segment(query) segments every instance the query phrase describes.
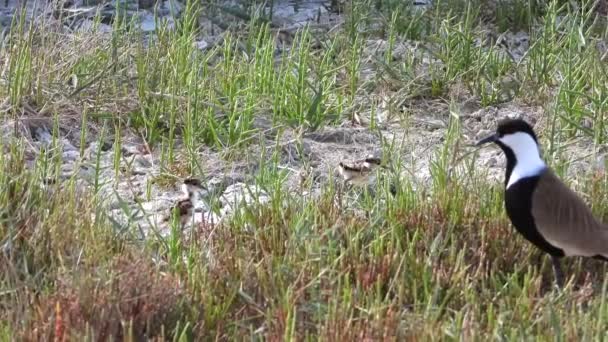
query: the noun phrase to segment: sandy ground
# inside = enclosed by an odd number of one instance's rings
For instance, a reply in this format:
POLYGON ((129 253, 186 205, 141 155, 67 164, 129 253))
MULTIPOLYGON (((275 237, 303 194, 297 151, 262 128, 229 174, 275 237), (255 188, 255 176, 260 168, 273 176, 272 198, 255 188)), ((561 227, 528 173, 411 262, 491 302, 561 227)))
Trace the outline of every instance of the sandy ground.
MULTIPOLYGON (((469 98, 458 89, 451 90, 451 94, 456 100, 450 105, 444 100, 429 101, 423 100, 400 103, 400 89, 394 89, 361 96, 361 107, 350 120, 346 119, 340 124, 315 131, 302 133, 287 129, 279 139, 280 157, 279 168, 286 172, 285 191, 314 195, 334 177, 338 162, 359 159, 371 154, 384 157, 394 169, 402 169, 399 176, 424 187, 430 179, 430 162, 445 143, 450 119, 460 122, 459 139, 451 147, 456 156, 463 156, 474 149, 471 143, 494 130, 497 120, 508 117, 525 118, 540 130, 547 125, 545 111, 541 106, 532 107, 515 102, 508 102, 499 106, 481 108, 475 98, 469 98), (402 158, 398 166, 395 156, 383 156, 383 145, 395 144, 394 152, 402 158), (372 112, 379 127, 371 129, 370 125, 372 112)), ((62 122, 62 138, 60 142, 63 158, 62 174, 66 179, 74 175, 83 186, 92 186, 96 179, 96 151, 101 151, 99 162, 100 189, 99 196, 117 225, 136 224, 145 235, 153 229, 165 234, 169 230, 157 222, 180 196, 178 179, 171 185, 155 183, 161 173, 159 151, 148 151, 142 140, 126 130, 120 153, 122 161, 118 171, 114 164, 116 153, 111 143, 100 147, 91 134, 82 158, 80 154, 79 120, 66 118, 62 122)), ((276 146, 275 135, 263 133, 272 129, 267 118, 256 118, 255 125, 266 145, 251 144, 244 153, 227 161, 222 151, 204 148, 198 154, 203 173, 195 175, 202 179, 207 188, 206 199, 215 198, 219 209, 212 211, 207 203, 198 203, 201 212, 196 214, 196 220, 212 220, 217 222, 232 212, 234 203, 251 201, 250 192, 258 193, 264 201, 263 191, 255 186, 252 176, 259 170, 261 153, 271 154, 276 146)), ((295 28, 309 22, 324 23, 328 30, 341 21, 339 16, 329 11, 323 2, 314 1, 298 6, 287 2, 273 12, 277 23, 283 27, 295 28)), ((52 144, 50 119, 25 119, 7 122, 2 125, 2 134, 5 139, 15 134, 25 139, 31 159, 52 144)), ((567 146, 559 153, 572 161, 568 172, 573 175, 589 172, 603 167, 606 150, 590 150, 591 142, 583 139, 567 146)), ((502 182, 504 159, 497 148, 485 148, 477 153, 478 171, 494 181, 502 182)), ((378 71, 370 58, 375 54, 381 54, 387 45, 384 40, 366 40, 363 78, 373 78, 378 71)), ((528 36, 522 32, 503 36, 513 58, 521 58, 528 47, 528 36)), ((399 59, 406 51, 419 48, 415 42, 397 41, 394 58, 399 59)), ((199 40, 198 46, 204 49, 215 41, 218 34, 199 40)), ((85 19, 78 25, 87 28, 85 19)), ((150 12, 141 15, 147 19, 150 12)))

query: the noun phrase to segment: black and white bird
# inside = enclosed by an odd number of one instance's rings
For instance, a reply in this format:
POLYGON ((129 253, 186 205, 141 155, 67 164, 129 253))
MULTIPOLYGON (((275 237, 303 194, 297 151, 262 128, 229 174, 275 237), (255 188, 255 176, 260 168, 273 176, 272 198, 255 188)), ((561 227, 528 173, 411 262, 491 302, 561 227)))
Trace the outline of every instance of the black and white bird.
POLYGON ((181 185, 181 189, 186 198, 178 200, 174 206, 172 206, 168 215, 164 217, 163 221, 166 222, 170 221, 174 212, 178 216, 181 226, 184 227, 190 220, 191 222, 195 209, 195 205, 200 199, 201 193, 205 188, 198 179, 192 178, 186 178, 181 185))
POLYGON ((195 178, 185 178, 181 186, 182 193, 188 198, 192 199, 195 203, 200 200, 201 196, 201 192, 205 189, 200 180, 195 178))
POLYGON ((368 185, 372 181, 375 171, 378 167, 382 167, 380 158, 376 158, 371 155, 364 159, 357 160, 349 164, 341 161, 338 165, 338 170, 344 181, 356 185, 368 185))
POLYGON ((608 261, 608 225, 604 224, 596 219, 589 208, 579 196, 562 182, 541 158, 537 137, 531 126, 527 122, 517 119, 508 119, 500 122, 495 133, 477 142, 477 146, 488 143, 496 143, 506 155, 505 196, 505 205, 507 214, 516 230, 542 251, 550 255, 557 285, 561 289, 564 279, 559 260, 565 256, 584 256, 608 261))

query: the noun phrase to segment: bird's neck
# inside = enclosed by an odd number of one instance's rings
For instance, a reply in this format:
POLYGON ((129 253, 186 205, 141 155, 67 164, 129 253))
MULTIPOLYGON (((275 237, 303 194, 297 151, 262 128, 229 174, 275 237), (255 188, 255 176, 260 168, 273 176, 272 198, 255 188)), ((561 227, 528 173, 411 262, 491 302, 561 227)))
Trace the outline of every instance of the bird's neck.
POLYGON ((195 190, 191 192, 190 196, 189 196, 191 201, 194 203, 198 203, 200 200, 200 196, 201 198, 200 192, 197 190, 195 190))
POLYGON ((503 145, 499 145, 505 154, 507 160, 507 164, 505 178, 505 188, 508 188, 522 179, 539 175, 543 173, 547 166, 538 153, 538 149, 532 150, 528 150, 523 153, 521 152, 516 154, 512 149, 503 145))

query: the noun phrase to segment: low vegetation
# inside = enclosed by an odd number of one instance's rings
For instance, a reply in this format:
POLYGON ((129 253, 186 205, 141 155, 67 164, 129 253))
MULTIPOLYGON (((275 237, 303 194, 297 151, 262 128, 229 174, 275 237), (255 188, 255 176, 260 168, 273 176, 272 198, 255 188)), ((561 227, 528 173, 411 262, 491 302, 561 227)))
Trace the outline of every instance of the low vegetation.
MULTIPOLYGON (((543 1, 476 1, 442 0, 423 12, 400 1, 351 1, 341 8, 343 22, 332 30, 320 33, 312 26, 291 32, 279 32, 255 2, 245 24, 228 28, 221 37, 202 50, 194 44, 203 29, 200 17, 219 5, 190 2, 173 29, 159 21, 154 38, 145 37, 127 21, 114 21, 112 32, 67 33, 51 20, 30 23, 17 17, 0 47, 3 149, 0 159, 0 333, 1 340, 140 340, 146 338, 177 340, 264 338, 270 340, 368 340, 485 339, 598 340, 607 338, 608 320, 606 265, 599 261, 571 259, 565 263, 570 285, 562 292, 553 290, 550 262, 514 232, 503 211, 501 181, 487 176, 461 125, 460 105, 470 98, 480 108, 507 104, 540 105, 545 159, 562 174, 566 174, 573 157, 564 151, 573 143, 583 141, 590 152, 599 150, 607 143, 608 75, 605 61, 608 26, 591 2, 543 1), (143 240, 137 225, 120 226, 108 213, 98 193, 101 170, 97 170, 91 187, 78 187, 77 176, 59 182, 62 160, 57 145, 66 132, 65 121, 76 122, 82 146, 94 141, 120 151, 125 132, 141 137, 148 148, 161 154, 163 172, 172 176, 191 174, 203 177, 199 153, 204 147, 223 152, 226 163, 241 157, 266 134, 255 126, 256 118, 267 118, 278 133, 287 130, 310 132, 347 121, 361 124, 360 113, 372 111, 367 127, 378 132, 383 125, 374 114, 388 93, 388 117, 406 130, 418 113, 441 108, 449 128, 442 144, 433 153, 428 182, 406 177, 402 169, 407 160, 396 145, 384 140, 382 147, 392 167, 372 190, 346 190, 327 182, 314 200, 299 190, 285 191, 284 172, 276 155, 265 156, 253 178, 270 200, 249 205, 219 224, 201 224, 183 234, 176 228, 167 236, 150 234, 143 240), (54 139, 47 149, 30 156, 24 125, 31 129, 42 119, 49 121, 54 139), (520 57, 505 47, 507 34, 521 31, 529 35, 529 46, 520 57), (278 44, 290 47, 276 53, 278 44)), ((598 216, 608 220, 608 176, 599 168, 568 180, 584 197, 598 216)), ((114 161, 115 178, 122 177, 123 160, 118 152, 114 161)))

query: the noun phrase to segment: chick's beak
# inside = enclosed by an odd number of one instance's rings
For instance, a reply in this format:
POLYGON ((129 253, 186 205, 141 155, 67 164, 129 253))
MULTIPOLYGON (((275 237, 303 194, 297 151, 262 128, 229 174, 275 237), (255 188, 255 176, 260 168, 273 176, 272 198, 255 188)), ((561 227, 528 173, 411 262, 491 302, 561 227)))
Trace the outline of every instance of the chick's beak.
POLYGON ((489 143, 498 141, 498 134, 495 133, 478 141, 475 145, 476 146, 480 146, 489 143))

